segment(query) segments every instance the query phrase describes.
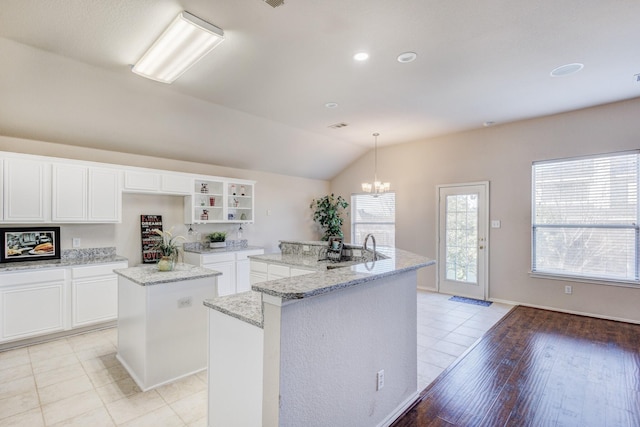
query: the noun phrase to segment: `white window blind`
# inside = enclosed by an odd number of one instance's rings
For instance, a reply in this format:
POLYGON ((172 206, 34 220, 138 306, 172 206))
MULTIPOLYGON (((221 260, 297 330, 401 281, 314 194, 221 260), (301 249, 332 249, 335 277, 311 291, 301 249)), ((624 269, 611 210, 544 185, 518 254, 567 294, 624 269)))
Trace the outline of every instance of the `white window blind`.
POLYGON ((351 198, 351 222, 352 237, 351 241, 355 244, 363 244, 364 238, 367 234, 372 233, 375 237, 377 246, 386 246, 395 247, 395 192, 386 192, 375 197, 370 194, 354 194, 351 198))
POLYGON ((536 272, 592 279, 599 279, 639 283, 638 253, 639 249, 638 207, 639 175, 639 152, 628 152, 591 157, 533 163, 532 238, 532 271, 536 272))

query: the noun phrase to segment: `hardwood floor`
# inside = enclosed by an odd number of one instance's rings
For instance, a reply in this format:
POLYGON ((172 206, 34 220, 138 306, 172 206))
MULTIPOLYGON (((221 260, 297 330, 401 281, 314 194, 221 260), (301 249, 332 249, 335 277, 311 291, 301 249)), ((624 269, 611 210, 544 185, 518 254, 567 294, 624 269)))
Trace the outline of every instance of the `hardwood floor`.
POLYGON ((419 402, 395 423, 392 427, 455 426, 616 426, 625 427, 640 426, 640 325, 591 318, 519 306, 515 308, 497 324, 472 348, 439 376, 422 394, 419 402))

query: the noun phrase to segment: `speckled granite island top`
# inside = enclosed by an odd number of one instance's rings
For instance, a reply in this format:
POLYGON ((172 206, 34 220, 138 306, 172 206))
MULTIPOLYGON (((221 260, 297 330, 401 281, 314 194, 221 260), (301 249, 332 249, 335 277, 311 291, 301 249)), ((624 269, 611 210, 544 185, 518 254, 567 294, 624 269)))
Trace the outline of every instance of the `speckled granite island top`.
POLYGON ((353 261, 335 262, 327 260, 318 260, 313 257, 296 254, 292 254, 272 253, 273 254, 254 255, 249 257, 251 260, 262 261, 269 263, 278 264, 293 267, 298 267, 309 270, 315 270, 321 272, 330 269, 351 266, 358 263, 353 261))
MULTIPOLYGON (((321 271, 318 267, 318 273, 257 283, 252 286, 253 290, 288 300, 300 299, 328 293, 374 280, 382 277, 389 276, 435 264, 434 260, 406 251, 398 249, 386 249, 385 254, 389 258, 328 270, 321 271)), ((269 259, 279 259, 281 263, 288 259, 292 260, 301 258, 296 256, 277 254, 253 256, 250 259, 263 260, 269 263, 269 259)), ((314 262, 312 258, 307 266, 297 263, 291 266, 311 267, 314 262)), ((321 262, 315 261, 316 267, 321 262)))
POLYGON ((114 270, 115 273, 130 280, 135 283, 144 286, 183 281, 216 276, 223 274, 217 271, 188 264, 176 264, 174 271, 159 271, 156 265, 132 267, 124 269, 118 269, 114 270))
POLYGON ((252 291, 204 300, 204 305, 208 307, 251 324, 260 328, 263 327, 262 300, 261 293, 253 291, 252 291))

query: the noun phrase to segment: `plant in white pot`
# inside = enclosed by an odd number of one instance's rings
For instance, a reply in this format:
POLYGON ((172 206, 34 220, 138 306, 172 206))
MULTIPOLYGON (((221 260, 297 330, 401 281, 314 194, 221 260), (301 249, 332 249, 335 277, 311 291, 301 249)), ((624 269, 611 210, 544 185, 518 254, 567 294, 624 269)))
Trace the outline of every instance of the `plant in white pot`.
POLYGON ((213 232, 209 234, 208 233, 207 238, 209 242, 209 246, 212 248, 224 248, 226 245, 226 232, 213 232))

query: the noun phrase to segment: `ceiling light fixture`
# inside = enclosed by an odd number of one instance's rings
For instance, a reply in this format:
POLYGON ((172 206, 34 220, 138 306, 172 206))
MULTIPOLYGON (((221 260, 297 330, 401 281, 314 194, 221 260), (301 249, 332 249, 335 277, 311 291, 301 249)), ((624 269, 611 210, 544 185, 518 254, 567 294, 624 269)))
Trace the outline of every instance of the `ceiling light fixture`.
POLYGON ((359 52, 355 54, 353 58, 357 61, 364 61, 368 59, 369 58, 369 54, 365 52, 359 52))
POLYGON ((374 158, 375 158, 374 171, 374 179, 373 183, 362 183, 362 188, 363 192, 370 193, 375 197, 390 190, 390 182, 385 182, 383 183, 377 180, 377 138, 379 135, 379 133, 374 133, 373 135, 375 139, 374 158))
POLYGON ((133 67, 132 71, 144 77, 163 83, 171 83, 224 40, 224 34, 223 30, 183 10, 133 67))
POLYGON ((407 63, 412 62, 417 58, 417 54, 414 52, 405 52, 401 54, 397 57, 397 61, 401 63, 407 63))
POLYGON ((331 109, 336 108, 338 107, 338 103, 334 102, 327 102, 325 105, 325 107, 331 109))
POLYGON ((558 77, 570 75, 578 72, 584 68, 584 64, 580 63, 573 63, 564 65, 558 67, 551 71, 550 75, 554 77, 558 77))

